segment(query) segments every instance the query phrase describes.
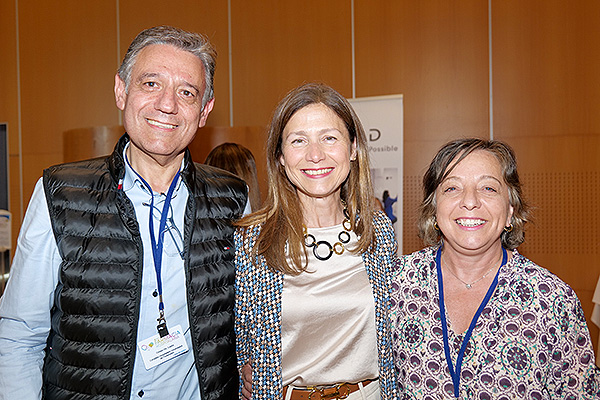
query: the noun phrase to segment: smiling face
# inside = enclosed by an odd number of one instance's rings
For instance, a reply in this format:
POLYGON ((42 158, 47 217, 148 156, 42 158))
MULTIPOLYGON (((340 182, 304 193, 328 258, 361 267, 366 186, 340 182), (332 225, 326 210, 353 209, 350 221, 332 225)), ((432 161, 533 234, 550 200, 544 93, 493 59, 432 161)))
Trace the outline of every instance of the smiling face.
POLYGON ((202 110, 202 97, 205 85, 204 70, 201 60, 193 54, 170 45, 156 45, 148 45, 139 53, 132 69, 129 87, 116 75, 115 80, 115 94, 117 107, 123 111, 123 124, 131 140, 131 158, 156 162, 163 166, 173 162, 180 162, 185 148, 193 139, 198 128, 204 125, 213 105, 214 100, 209 101, 202 110))
POLYGON ((477 150, 467 156, 457 164, 449 175, 438 187, 435 194, 436 198, 437 210, 436 216, 438 225, 444 237, 444 244, 459 252, 467 254, 480 254, 501 245, 500 236, 505 226, 509 226, 514 208, 509 203, 508 188, 504 181, 500 164, 494 155, 486 151, 477 150))
POLYGON ((284 167, 287 176, 297 190, 303 205, 307 200, 322 199, 333 199, 339 203, 341 186, 348 176, 350 169, 350 160, 356 158, 356 143, 352 143, 349 138, 349 134, 342 119, 328 107, 320 103, 309 105, 297 111, 290 119, 283 131, 281 145, 282 155, 279 161, 284 167))

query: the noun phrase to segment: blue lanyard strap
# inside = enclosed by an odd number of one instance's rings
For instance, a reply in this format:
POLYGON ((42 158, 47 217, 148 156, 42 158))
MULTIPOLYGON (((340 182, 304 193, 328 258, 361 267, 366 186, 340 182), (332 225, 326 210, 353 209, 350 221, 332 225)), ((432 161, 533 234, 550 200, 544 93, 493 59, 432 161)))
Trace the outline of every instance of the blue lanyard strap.
MULTIPOLYGON (((159 296, 159 311, 162 318, 164 314, 164 304, 162 298, 162 283, 161 274, 162 260, 164 241, 164 236, 166 229, 166 222, 172 197, 179 175, 179 170, 173 179, 168 190, 162 210, 159 224, 158 239, 157 241, 154 232, 154 226, 152 213, 154 206, 154 197, 152 194, 149 215, 149 225, 150 237, 153 253, 154 264, 157 278, 157 288, 159 296)), ((147 187, 152 191, 150 186, 140 175, 140 178, 147 187)))
POLYGON ((180 175, 180 171, 177 172, 172 181, 168 190, 162 210, 159 224, 158 239, 155 237, 153 217, 152 213, 154 208, 154 198, 153 191, 149 183, 136 171, 130 166, 126 153, 125 159, 131 169, 142 182, 150 192, 151 197, 149 211, 149 230, 155 270, 157 279, 157 288, 159 303, 159 315, 157 328, 162 338, 168 334, 164 314, 164 304, 162 292, 162 281, 161 276, 162 260, 162 256, 164 244, 164 236, 166 229, 166 223, 169 211, 170 205, 177 182, 180 175))
POLYGON ((505 248, 502 248, 503 254, 501 265, 496 274, 493 281, 475 314, 466 333, 457 356, 456 365, 456 369, 454 368, 450 354, 449 338, 444 299, 443 280, 441 268, 441 253, 442 247, 441 245, 436 254, 436 264, 438 279, 439 301, 445 355, 447 363, 451 376, 453 382, 455 399, 459 397, 460 387, 460 376, 462 364, 466 348, 476 325, 477 321, 483 310, 489 301, 494 291, 498 284, 498 276, 501 268, 506 264, 508 256, 505 248))

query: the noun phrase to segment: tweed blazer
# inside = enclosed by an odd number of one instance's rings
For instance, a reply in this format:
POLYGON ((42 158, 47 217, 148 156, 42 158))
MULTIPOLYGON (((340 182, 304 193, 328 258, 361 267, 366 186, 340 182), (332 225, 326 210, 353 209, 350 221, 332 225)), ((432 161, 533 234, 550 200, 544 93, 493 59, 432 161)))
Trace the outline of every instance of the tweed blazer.
MULTIPOLYGON (((239 368, 250 361, 252 366, 253 390, 252 396, 253 400, 282 399, 281 351, 281 304, 284 274, 273 270, 267 266, 264 257, 253 254, 253 247, 260 231, 260 225, 247 228, 238 228, 235 235, 236 253, 236 301, 235 312, 236 345, 239 368)), ((375 317, 376 321, 379 374, 382 400, 397 399, 397 380, 392 357, 392 336, 389 319, 392 271, 395 265, 397 245, 390 221, 382 212, 376 212, 373 218, 375 233, 375 241, 362 256, 372 289, 375 302, 375 317)))

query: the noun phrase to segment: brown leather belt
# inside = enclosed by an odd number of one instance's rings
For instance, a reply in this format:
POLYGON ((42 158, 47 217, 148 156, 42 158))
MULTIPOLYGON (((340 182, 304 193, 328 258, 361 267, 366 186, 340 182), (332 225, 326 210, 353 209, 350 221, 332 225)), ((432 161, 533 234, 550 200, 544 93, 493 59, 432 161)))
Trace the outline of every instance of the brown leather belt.
MULTIPOLYGON (((284 400, 288 390, 292 391, 290 398, 290 400, 326 400, 345 399, 352 393, 360 389, 358 383, 343 383, 330 386, 321 386, 301 388, 291 388, 288 386, 283 387, 283 398, 284 400)), ((373 380, 366 380, 361 382, 364 387, 373 382, 373 380)))

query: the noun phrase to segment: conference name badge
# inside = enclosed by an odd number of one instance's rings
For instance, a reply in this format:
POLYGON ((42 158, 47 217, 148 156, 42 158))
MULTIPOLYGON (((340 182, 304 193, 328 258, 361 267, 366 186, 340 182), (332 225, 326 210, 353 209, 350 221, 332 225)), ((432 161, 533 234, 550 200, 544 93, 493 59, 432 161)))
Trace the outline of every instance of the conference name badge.
POLYGON ((145 340, 141 341, 137 344, 143 359, 145 367, 148 370, 158 365, 168 361, 188 351, 188 347, 184 337, 183 331, 180 325, 174 327, 169 329, 169 334, 163 337, 157 334, 145 340))

